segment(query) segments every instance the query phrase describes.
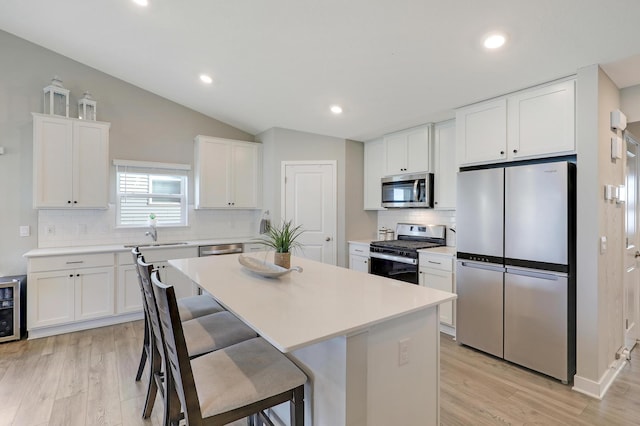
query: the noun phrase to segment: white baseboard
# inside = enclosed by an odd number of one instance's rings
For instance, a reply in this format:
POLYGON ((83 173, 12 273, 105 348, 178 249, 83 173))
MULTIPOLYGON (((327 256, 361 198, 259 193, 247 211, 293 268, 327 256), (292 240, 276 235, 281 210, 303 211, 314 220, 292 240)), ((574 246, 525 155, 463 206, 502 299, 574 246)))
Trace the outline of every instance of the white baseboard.
POLYGON ((620 359, 616 360, 597 382, 577 375, 574 376, 574 383, 573 390, 597 399, 600 400, 604 397, 609 388, 621 370, 625 365, 626 361, 623 356, 620 359))
POLYGON ((439 327, 440 332, 444 333, 451 336, 455 338, 456 336, 456 331, 455 327, 445 324, 441 323, 440 322, 439 327))
POLYGON ((141 310, 140 312, 129 313, 120 315, 73 323, 65 324, 63 325, 32 329, 28 330, 28 338, 29 340, 72 332, 96 328, 143 319, 143 314, 141 310))

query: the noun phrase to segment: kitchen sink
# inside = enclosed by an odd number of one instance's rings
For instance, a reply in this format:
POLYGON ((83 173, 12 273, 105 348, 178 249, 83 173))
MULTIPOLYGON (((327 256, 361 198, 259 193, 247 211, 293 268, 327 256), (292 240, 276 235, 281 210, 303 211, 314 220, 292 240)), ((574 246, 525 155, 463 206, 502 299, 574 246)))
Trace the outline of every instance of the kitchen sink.
POLYGON ((126 248, 132 248, 136 247, 140 248, 151 247, 159 247, 170 246, 185 245, 189 243, 185 242, 170 242, 168 243, 154 243, 132 244, 128 244, 123 246, 126 248))

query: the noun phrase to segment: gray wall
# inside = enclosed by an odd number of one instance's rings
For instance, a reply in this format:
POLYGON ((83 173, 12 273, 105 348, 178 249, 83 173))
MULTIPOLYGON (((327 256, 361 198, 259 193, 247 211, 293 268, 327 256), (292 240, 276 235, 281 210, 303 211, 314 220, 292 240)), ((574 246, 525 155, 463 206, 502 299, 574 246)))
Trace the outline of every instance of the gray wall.
POLYGON ((77 100, 88 89, 97 101, 98 120, 111 122, 110 141, 110 158, 185 163, 193 164, 193 137, 199 134, 254 141, 254 136, 136 87, 65 57, 4 32, 0 31, 0 52, 4 53, 0 65, 0 146, 5 147, 5 154, 0 156, 0 198, 2 205, 0 216, 0 276, 26 273, 26 263, 21 254, 37 246, 37 211, 32 208, 32 112, 43 112, 43 89, 56 74, 62 79, 65 87, 70 90, 70 117, 77 117, 77 100), (19 237, 19 225, 30 225, 31 237, 19 237))
POLYGON ((274 128, 255 136, 263 145, 264 164, 263 205, 265 210, 269 210, 273 221, 281 221, 281 161, 300 161, 335 160, 337 164, 337 235, 336 239, 337 255, 337 265, 348 266, 347 238, 365 238, 376 230, 376 214, 363 211, 362 191, 363 185, 363 150, 362 143, 338 138, 279 128, 274 128), (358 202, 346 198, 354 196, 357 187, 358 202))

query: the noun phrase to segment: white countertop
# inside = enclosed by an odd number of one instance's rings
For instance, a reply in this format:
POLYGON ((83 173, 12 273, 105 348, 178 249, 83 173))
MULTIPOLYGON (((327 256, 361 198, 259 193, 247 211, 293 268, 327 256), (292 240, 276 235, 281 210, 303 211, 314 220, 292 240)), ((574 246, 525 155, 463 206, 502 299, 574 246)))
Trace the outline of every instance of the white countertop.
POLYGON ((442 246, 440 247, 436 247, 425 249, 421 249, 417 251, 420 253, 440 254, 445 255, 452 256, 456 256, 457 252, 456 247, 448 246, 442 246))
MULTIPOLYGON (((45 248, 32 249, 24 254, 23 256, 28 258, 33 257, 37 257, 63 255, 90 254, 97 253, 130 251, 133 246, 132 244, 112 244, 110 245, 80 246, 45 248)), ((180 241, 181 244, 170 244, 173 242, 160 242, 160 245, 152 246, 149 241, 139 243, 140 248, 147 250, 188 247, 195 247, 214 244, 248 243, 255 242, 255 237, 241 237, 237 238, 227 238, 202 240, 180 241)))
MULTIPOLYGON (((301 273, 292 272, 277 279, 264 278, 253 274, 238 263, 238 255, 169 260, 169 263, 214 296, 219 302, 282 352, 288 352, 338 336, 348 335, 370 328, 376 324, 414 312, 432 307, 456 298, 454 294, 296 257, 291 258, 291 266, 300 266, 305 270, 301 273)), ((257 254, 252 257, 264 260, 264 254, 257 254)), ((270 252, 266 260, 272 261, 274 255, 270 252)))

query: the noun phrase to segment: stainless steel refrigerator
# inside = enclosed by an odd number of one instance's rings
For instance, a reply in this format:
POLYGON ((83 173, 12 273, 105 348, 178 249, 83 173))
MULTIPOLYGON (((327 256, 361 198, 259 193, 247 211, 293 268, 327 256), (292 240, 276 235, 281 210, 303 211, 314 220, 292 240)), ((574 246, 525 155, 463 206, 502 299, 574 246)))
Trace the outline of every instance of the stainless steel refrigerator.
POLYGON ((562 161, 460 171, 458 177, 456 285, 458 294, 456 338, 459 342, 567 382, 572 379, 575 369, 575 164, 562 161))

